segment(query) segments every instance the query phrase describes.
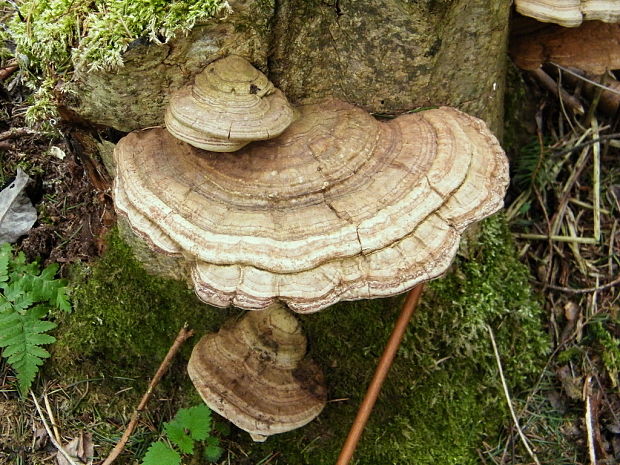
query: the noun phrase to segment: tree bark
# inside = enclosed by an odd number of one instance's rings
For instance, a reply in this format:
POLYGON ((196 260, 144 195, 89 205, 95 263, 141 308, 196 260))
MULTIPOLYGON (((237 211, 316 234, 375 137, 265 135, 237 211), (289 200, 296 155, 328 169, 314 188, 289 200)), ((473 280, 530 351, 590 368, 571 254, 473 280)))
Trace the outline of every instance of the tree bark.
POLYGON ((328 2, 319 0, 230 1, 234 13, 196 27, 190 34, 163 45, 155 45, 138 40, 125 52, 125 66, 116 72, 92 72, 78 68, 73 79, 64 86, 63 99, 64 109, 94 123, 126 131, 161 124, 168 95, 189 81, 211 61, 232 53, 241 55, 268 74, 293 102, 319 99, 328 95, 333 95, 373 112, 393 114, 428 106, 451 105, 486 120, 495 132, 501 128, 509 0, 337 0, 328 2))

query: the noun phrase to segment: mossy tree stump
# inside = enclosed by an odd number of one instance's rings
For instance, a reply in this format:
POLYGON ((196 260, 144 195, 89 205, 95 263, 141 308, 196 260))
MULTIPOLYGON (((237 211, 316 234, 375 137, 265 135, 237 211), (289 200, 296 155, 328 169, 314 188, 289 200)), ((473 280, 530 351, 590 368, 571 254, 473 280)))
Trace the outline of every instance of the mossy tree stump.
MULTIPOLYGON (((272 79, 295 104, 333 95, 376 113, 388 115, 443 104, 455 106, 485 120, 497 134, 501 129, 509 0, 386 0, 368 1, 338 0, 330 3, 317 0, 249 0, 231 2, 233 14, 196 27, 186 36, 161 46, 138 41, 125 52, 125 67, 115 72, 77 70, 65 87, 64 109, 92 122, 125 131, 161 124, 169 94, 188 82, 210 62, 233 52, 245 57, 272 79)), ((477 463, 480 446, 485 435, 496 435, 502 421, 503 403, 485 325, 495 327, 511 387, 520 387, 537 366, 537 358, 545 349, 545 340, 538 321, 539 308, 528 291, 526 270, 518 263, 502 218, 493 218, 483 226, 481 244, 468 248, 468 258, 458 257, 456 271, 429 288, 371 420, 356 461, 360 464, 477 463), (489 411, 499 411, 499 416, 488 416, 489 411)), ((154 370, 169 329, 189 318, 203 330, 214 330, 229 312, 205 306, 183 294, 182 312, 171 309, 166 287, 181 292, 158 277, 147 276, 127 253, 127 245, 114 237, 109 255, 75 282, 76 311, 64 321, 55 353, 56 367, 61 367, 77 346, 98 372, 111 369, 103 363, 122 351, 123 368, 144 379, 154 370), (141 324, 155 324, 143 315, 166 313, 166 328, 150 327, 148 334, 154 343, 138 344, 139 350, 115 349, 110 333, 118 340, 141 338, 141 324), (125 279, 118 295, 110 296, 116 279, 125 279), (158 293, 152 300, 140 293, 142 288, 158 293), (141 358, 148 363, 132 365, 132 358, 141 358), (137 286, 131 286, 131 276, 138 276, 137 286)), ((235 431, 232 438, 251 456, 230 463, 256 463, 277 451, 273 464, 333 463, 396 314, 401 298, 341 303, 318 314, 303 317, 313 357, 324 365, 332 399, 343 399, 329 404, 320 419, 302 430, 270 439, 265 445, 250 446, 248 438, 235 431)), ((161 262, 122 228, 134 251, 150 272, 179 277, 174 261, 161 262)), ((190 381, 178 372, 175 378, 191 391, 190 381)))

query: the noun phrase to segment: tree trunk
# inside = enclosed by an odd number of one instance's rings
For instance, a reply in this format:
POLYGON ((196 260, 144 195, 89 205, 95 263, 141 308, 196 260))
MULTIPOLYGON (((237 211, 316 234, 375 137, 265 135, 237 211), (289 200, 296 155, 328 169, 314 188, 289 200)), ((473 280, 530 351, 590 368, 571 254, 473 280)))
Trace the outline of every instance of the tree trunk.
MULTIPOLYGON (((316 100, 331 94, 374 113, 391 115, 428 106, 451 105, 485 120, 497 135, 502 127, 507 35, 510 0, 238 0, 230 2, 234 12, 225 18, 195 27, 191 33, 162 46, 136 41, 125 53, 125 67, 115 72, 91 72, 77 68, 73 79, 64 85, 64 111, 95 123, 125 131, 162 124, 169 94, 192 80, 209 62, 232 53, 243 56, 266 73, 293 103, 316 100)), ((494 360, 491 353, 477 347, 487 347, 486 323, 511 319, 503 328, 506 351, 528 344, 528 324, 538 332, 533 312, 523 303, 527 279, 503 281, 511 272, 503 267, 520 268, 499 222, 491 223, 490 246, 504 249, 497 264, 499 277, 481 287, 474 273, 453 275, 455 294, 429 289, 399 368, 407 379, 395 379, 385 390, 358 456, 359 464, 476 463, 483 434, 502 423, 501 413, 491 420, 488 411, 501 411, 501 399, 489 379, 488 360, 494 360), (416 340, 437 341, 437 351, 425 359, 426 366, 411 367, 416 340), (469 315, 458 315, 448 307, 459 299, 467 302, 469 315), (461 348, 461 354, 441 352, 454 346, 461 348), (519 289, 504 291, 513 282, 519 289), (441 319, 451 321, 443 326, 436 324, 441 319)), ((252 464, 276 451, 286 464, 332 464, 358 404, 347 400, 359 397, 370 371, 353 369, 380 353, 379 329, 390 331, 383 319, 397 305, 395 298, 339 304, 337 310, 327 310, 305 318, 314 352, 326 364, 332 398, 339 398, 306 433, 271 439, 265 448, 251 446, 252 464), (336 315, 347 315, 342 323, 336 315)), ((155 254, 120 221, 120 230, 148 271, 178 278, 188 272, 174 260, 155 254)))
POLYGON ((240 54, 268 74, 293 102, 333 95, 376 113, 397 113, 422 107, 444 104, 454 106, 483 119, 497 132, 501 128, 509 0, 376 0, 372 1, 340 0, 329 2, 318 0, 230 1, 234 12, 225 18, 198 26, 189 35, 163 45, 153 45, 140 40, 135 41, 125 53, 125 67, 115 72, 91 72, 77 68, 74 79, 65 85, 64 108, 92 122, 125 131, 161 124, 168 95, 189 81, 211 61, 229 54, 240 54))

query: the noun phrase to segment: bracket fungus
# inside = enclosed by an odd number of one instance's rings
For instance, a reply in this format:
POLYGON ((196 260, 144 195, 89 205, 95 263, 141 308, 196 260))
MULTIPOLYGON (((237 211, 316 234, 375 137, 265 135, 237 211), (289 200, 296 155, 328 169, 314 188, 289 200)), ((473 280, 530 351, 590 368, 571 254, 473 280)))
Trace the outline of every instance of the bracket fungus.
POLYGON ((620 24, 605 24, 590 22, 586 22, 575 28, 566 28, 555 26, 545 27, 540 30, 519 35, 515 34, 510 46, 510 54, 516 65, 523 69, 530 70, 536 70, 545 63, 551 62, 555 64, 572 68, 576 68, 585 72, 599 75, 611 70, 620 68, 620 24))
POLYGON ((279 300, 298 312, 314 312, 342 300, 352 300, 394 295, 442 274, 448 268, 456 252, 461 234, 468 225, 501 209, 508 180, 507 160, 496 139, 481 121, 449 107, 402 115, 389 121, 378 121, 361 109, 333 98, 320 103, 298 107, 300 115, 277 139, 252 143, 234 154, 202 151, 177 139, 164 129, 158 128, 131 133, 118 143, 115 152, 118 176, 115 181, 116 209, 127 217, 132 228, 157 250, 182 257, 190 266, 196 294, 207 303, 218 306, 234 305, 245 309, 262 310, 279 300))
POLYGON ((229 322, 217 333, 205 335, 194 348, 188 366, 188 372, 196 388, 207 405, 242 429, 250 433, 254 441, 264 441, 267 436, 288 431, 303 426, 315 418, 326 404, 326 390, 322 373, 318 366, 306 357, 306 339, 296 318, 282 306, 276 304, 261 312, 250 312, 237 322, 229 322))
POLYGON ((194 83, 179 90, 171 96, 165 117, 167 129, 176 137, 198 148, 221 152, 235 151, 252 141, 270 139, 282 133, 294 119, 294 111, 281 91, 275 88, 266 76, 241 57, 232 55, 213 62, 195 77, 194 83))
POLYGON ((515 6, 517 11, 523 15, 531 17, 539 21, 555 23, 567 27, 575 27, 580 25, 583 20, 597 20, 605 22, 614 23, 620 21, 620 3, 616 0, 515 0, 515 6))

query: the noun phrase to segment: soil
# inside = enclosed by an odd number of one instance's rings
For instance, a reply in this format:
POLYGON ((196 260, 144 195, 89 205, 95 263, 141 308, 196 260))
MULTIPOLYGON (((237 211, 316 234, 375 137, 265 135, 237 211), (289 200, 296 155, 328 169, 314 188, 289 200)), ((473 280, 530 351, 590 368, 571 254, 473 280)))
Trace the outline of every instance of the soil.
MULTIPOLYGON (((53 132, 27 128, 24 119, 25 101, 30 91, 17 83, 8 90, 6 86, 0 87, 0 104, 3 110, 0 119, 0 184, 2 188, 10 183, 14 177, 16 168, 20 166, 32 179, 27 192, 38 212, 38 220, 30 232, 17 243, 18 248, 24 251, 30 260, 38 259, 44 264, 56 262, 62 265, 79 261, 88 262, 101 254, 105 248, 105 235, 115 220, 110 193, 111 181, 100 162, 92 156, 93 151, 84 150, 85 140, 89 141, 86 130, 62 124, 53 132)), ((15 74, 5 77, 4 82, 19 82, 19 76, 15 74)))

